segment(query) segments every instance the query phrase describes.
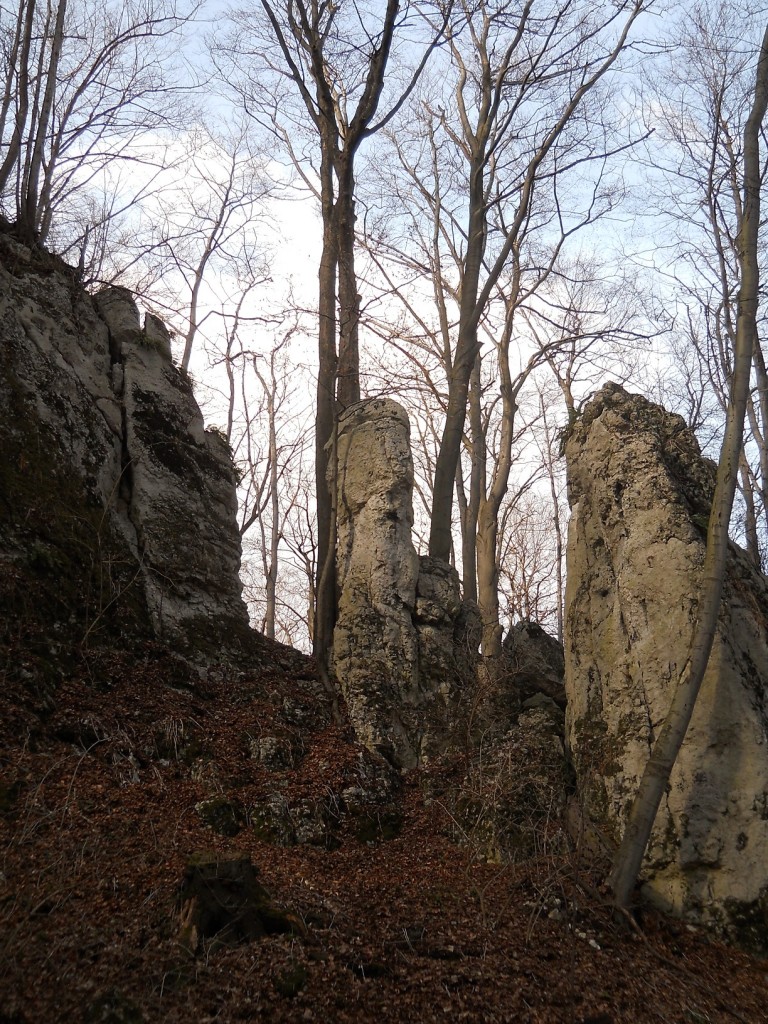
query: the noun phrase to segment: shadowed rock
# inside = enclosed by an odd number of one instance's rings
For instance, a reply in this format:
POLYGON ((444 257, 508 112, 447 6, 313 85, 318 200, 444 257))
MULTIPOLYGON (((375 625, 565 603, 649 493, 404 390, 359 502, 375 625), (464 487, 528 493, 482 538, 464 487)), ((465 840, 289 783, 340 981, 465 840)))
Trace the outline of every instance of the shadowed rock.
POLYGON ((5 457, 0 480, 7 502, 0 507, 0 531, 3 537, 2 561, 29 560, 30 548, 37 550, 35 573, 45 584, 45 567, 61 581, 50 597, 57 618, 84 617, 82 643, 119 612, 120 628, 135 626, 173 644, 181 652, 214 654, 229 643, 236 647, 247 632, 247 616, 239 582, 240 539, 236 521, 236 479, 228 444, 217 432, 206 430, 188 377, 172 364, 169 334, 159 319, 148 314, 143 327, 129 291, 113 287, 92 298, 73 280, 71 271, 58 259, 0 236, 0 441, 5 457))
POLYGON ((514 624, 504 638, 502 662, 507 685, 519 695, 519 700, 524 701, 539 692, 551 697, 561 708, 565 706, 564 674, 565 669, 563 645, 535 622, 524 620, 514 624))

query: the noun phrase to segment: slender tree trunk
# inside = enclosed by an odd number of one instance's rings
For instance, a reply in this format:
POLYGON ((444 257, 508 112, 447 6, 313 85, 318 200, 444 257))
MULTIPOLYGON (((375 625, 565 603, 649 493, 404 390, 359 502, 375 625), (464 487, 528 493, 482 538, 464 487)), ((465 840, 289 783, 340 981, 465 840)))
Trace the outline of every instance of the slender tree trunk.
POLYGON ((753 428, 753 435, 758 447, 758 452, 760 468, 759 491, 761 510, 764 528, 768 531, 768 444, 766 437, 768 430, 768 374, 762 349, 760 339, 757 337, 753 354, 753 365, 755 370, 757 386, 757 403, 760 413, 760 429, 753 428))
MULTIPOLYGON (((19 27, 22 32, 19 58, 17 63, 10 68, 7 76, 2 108, 2 126, 4 127, 10 102, 13 97, 13 67, 15 66, 18 85, 17 107, 13 132, 6 155, 0 167, 0 193, 5 190, 11 174, 18 161, 23 134, 27 119, 29 104, 29 55, 33 31, 35 8, 35 0, 27 0, 23 25, 20 19, 19 27)), ((15 60, 16 46, 11 61, 15 60)))
POLYGON ((335 429, 336 411, 335 395, 337 375, 336 319, 337 236, 333 184, 333 171, 328 147, 324 146, 321 167, 321 197, 323 228, 322 250, 319 271, 319 304, 318 345, 319 363, 317 383, 315 457, 316 487, 316 505, 318 533, 317 577, 313 649, 322 671, 327 666, 336 614, 335 529, 332 513, 332 489, 336 469, 332 462, 330 448, 335 429))
POLYGON ((339 348, 337 372, 337 398, 340 409, 344 409, 360 400, 359 349, 358 333, 360 314, 360 301, 358 293, 354 259, 355 235, 355 223, 354 176, 352 158, 340 163, 338 171, 338 184, 336 201, 338 232, 337 236, 339 293, 338 313, 339 319, 339 348))
POLYGON ((35 134, 32 154, 21 203, 22 216, 21 221, 25 231, 30 238, 35 236, 38 226, 39 212, 39 181, 56 90, 59 64, 64 38, 64 23, 66 12, 67 0, 59 0, 55 25, 51 46, 51 53, 47 71, 45 91, 41 108, 34 127, 35 134))
POLYGON ((477 328, 477 303, 480 276, 486 240, 485 203, 483 172, 484 162, 482 153, 474 159, 470 175, 468 237, 459 308, 459 330, 455 355, 448 379, 449 389, 445 423, 435 467, 429 548, 429 555, 446 562, 450 559, 451 541, 452 497, 456 467, 460 455, 466 415, 471 374, 479 351, 477 328))
POLYGON ((280 517, 278 479, 278 463, 275 398, 276 383, 273 352, 273 360, 271 369, 272 389, 267 395, 269 441, 271 522, 270 531, 269 565, 266 577, 266 594, 265 633, 268 638, 274 639, 275 635, 277 583, 278 577, 280 528, 280 517))
POLYGON ((464 599, 477 601, 476 589, 473 589, 475 577, 474 568, 474 547, 467 543, 470 533, 468 526, 469 520, 469 505, 465 488, 461 458, 456 465, 455 489, 459 518, 460 531, 462 547, 462 583, 464 599))
POLYGON ((484 490, 485 448, 485 437, 482 422, 481 381, 481 362, 479 354, 475 361, 470 381, 469 402, 470 474, 468 499, 461 522, 462 530, 462 566, 465 599, 477 602, 478 598, 477 539, 478 518, 481 496, 484 490))
POLYGON ((744 132, 744 205, 738 240, 738 252, 741 274, 731 388, 708 533, 698 618, 687 661, 674 693, 669 710, 643 774, 614 863, 611 879, 615 906, 623 909, 628 906, 659 806, 688 727, 707 666, 715 634, 726 568, 729 523, 737 481, 750 379, 753 349, 755 344, 759 285, 758 240, 760 221, 760 131, 768 106, 768 32, 767 28, 761 46, 753 104, 744 132))
POLYGON ((738 487, 744 501, 745 510, 744 517, 744 530, 747 554, 757 569, 761 569, 761 560, 757 526, 754 480, 743 446, 739 462, 739 476, 740 480, 738 487))
POLYGON ((480 503, 477 525, 477 560, 478 598, 482 619, 482 653, 485 658, 499 657, 502 649, 502 627, 500 623, 498 549, 498 515, 493 503, 483 498, 480 503))
MULTIPOLYGON (((564 586, 563 573, 564 551, 563 530, 558 497, 552 448, 554 440, 550 435, 549 426, 547 422, 545 403, 542 397, 541 402, 541 408, 546 434, 545 440, 547 445, 545 458, 553 510, 553 521, 555 536, 556 559, 555 564, 557 595, 557 639, 562 645, 564 634, 564 586)), ((572 413, 569 407, 569 420, 572 413)))

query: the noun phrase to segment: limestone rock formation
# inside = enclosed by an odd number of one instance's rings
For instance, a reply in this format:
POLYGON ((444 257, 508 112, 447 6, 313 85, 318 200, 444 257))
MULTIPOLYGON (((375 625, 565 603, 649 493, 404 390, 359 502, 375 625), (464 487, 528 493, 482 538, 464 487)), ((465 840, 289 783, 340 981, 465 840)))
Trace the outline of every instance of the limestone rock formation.
POLYGON ((211 632, 215 637, 234 625, 241 628, 247 623, 238 574, 241 555, 240 537, 236 527, 236 477, 226 439, 215 430, 206 430, 188 378, 172 364, 169 336, 162 322, 148 315, 141 331, 138 312, 129 292, 113 288, 96 296, 96 307, 108 328, 112 356, 122 371, 115 376, 122 408, 126 465, 128 516, 136 533, 143 564, 148 568, 144 576, 148 603, 159 635, 177 642, 211 632))
MULTIPOLYGON (((464 716, 475 680, 482 627, 479 608, 472 602, 462 600, 459 574, 452 566, 428 556, 420 556, 416 589, 416 598, 413 616, 419 643, 419 677, 421 688, 431 695, 439 716, 445 723, 446 733, 460 743, 464 716)), ((445 740, 437 740, 438 749, 443 746, 445 740)), ((431 744, 427 740, 425 753, 431 744)))
POLYGON ((551 636, 537 623, 523 619, 512 626, 503 641, 503 656, 502 660, 507 687, 513 687, 522 702, 538 693, 544 693, 559 705, 564 706, 565 702, 564 680, 565 668, 563 646, 558 640, 551 636))
POLYGON ((475 657, 466 635, 470 616, 461 601, 458 577, 454 570, 428 559, 419 560, 411 538, 413 473, 407 413, 391 399, 376 399, 355 404, 340 417, 338 436, 337 522, 338 526, 337 572, 340 597, 333 649, 333 668, 340 682, 358 738, 370 748, 381 752, 398 766, 409 767, 444 748, 458 725, 463 683, 475 657))
MULTIPOLYGON (((119 629, 134 625, 187 651, 215 651, 226 640, 235 641, 247 633, 247 615, 238 578, 240 543, 235 516, 235 474, 227 444, 214 432, 206 431, 188 379, 171 362, 169 336, 158 319, 148 316, 143 329, 132 297, 124 289, 111 289, 92 299, 61 261, 0 234, 0 443, 3 449, 0 557, 11 574, 20 563, 48 580, 52 614, 69 634, 82 632, 81 641, 119 611, 119 629)), ((13 616, 23 615, 18 593, 6 595, 13 616)))
MULTIPOLYGON (((567 731, 585 811, 617 838, 686 657, 694 625, 704 557, 706 526, 714 485, 714 464, 702 458, 695 437, 680 418, 614 385, 606 385, 588 405, 566 444, 571 518, 568 546, 566 649, 567 731)), ((690 727, 659 812, 643 869, 644 893, 662 908, 717 928, 756 949, 768 949, 768 605, 768 582, 732 545, 722 609, 711 659, 690 727)))

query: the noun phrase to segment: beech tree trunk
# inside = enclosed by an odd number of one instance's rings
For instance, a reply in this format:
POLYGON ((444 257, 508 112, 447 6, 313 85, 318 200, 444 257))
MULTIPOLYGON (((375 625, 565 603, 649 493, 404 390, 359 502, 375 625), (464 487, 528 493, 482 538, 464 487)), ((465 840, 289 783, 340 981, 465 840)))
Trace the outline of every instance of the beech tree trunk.
POLYGON ((318 354, 319 358, 316 398, 315 441, 315 482, 317 525, 317 576, 315 594, 315 619, 312 633, 313 649, 321 662, 331 643, 336 613, 335 559, 335 530, 333 526, 331 485, 329 481, 330 449, 336 420, 335 397, 337 373, 336 326, 336 293, 337 259, 333 173, 330 153, 324 153, 321 165, 321 202, 323 229, 322 249, 318 276, 319 290, 318 354))

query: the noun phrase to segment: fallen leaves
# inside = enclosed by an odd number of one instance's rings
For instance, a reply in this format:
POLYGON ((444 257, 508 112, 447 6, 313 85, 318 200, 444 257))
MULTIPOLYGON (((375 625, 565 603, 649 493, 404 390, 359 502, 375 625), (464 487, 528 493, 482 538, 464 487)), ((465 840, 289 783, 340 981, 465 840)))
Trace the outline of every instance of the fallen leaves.
MULTIPOLYGON (((138 647, 134 652, 103 650, 88 671, 73 672, 57 690, 54 709, 30 708, 7 690, 0 697, 3 722, 25 722, 20 734, 3 729, 0 753, 0 1007, 2 1024, 42 1024, 63 1020, 142 1022, 264 1021, 360 1022, 444 1021, 597 1024, 768 1021, 767 965, 650 914, 643 939, 615 923, 601 895, 599 868, 575 861, 553 819, 540 834, 534 818, 525 821, 536 839, 512 862, 485 864, 469 833, 457 844, 447 808, 466 777, 483 800, 486 789, 460 757, 398 779, 381 768, 330 720, 324 698, 306 663, 286 667, 268 661, 249 677, 235 672, 205 679, 205 693, 178 685, 180 669, 156 650, 138 647), (278 905, 296 915, 294 931, 228 946, 214 930, 196 936, 194 956, 179 940, 180 891, 189 857, 197 849, 223 860, 245 858, 278 905), (258 809, 278 798, 292 816, 281 847, 254 826, 258 809), (214 830, 194 808, 218 799, 238 808, 238 829, 214 830), (304 807, 323 814, 324 839, 315 847, 296 841, 304 807)), ((511 752, 506 771, 519 770, 511 752)))

